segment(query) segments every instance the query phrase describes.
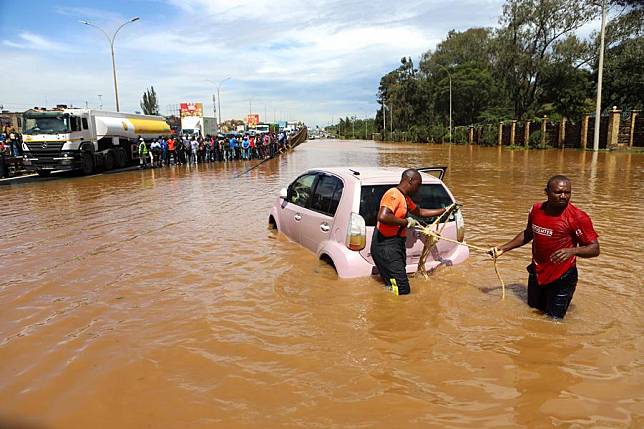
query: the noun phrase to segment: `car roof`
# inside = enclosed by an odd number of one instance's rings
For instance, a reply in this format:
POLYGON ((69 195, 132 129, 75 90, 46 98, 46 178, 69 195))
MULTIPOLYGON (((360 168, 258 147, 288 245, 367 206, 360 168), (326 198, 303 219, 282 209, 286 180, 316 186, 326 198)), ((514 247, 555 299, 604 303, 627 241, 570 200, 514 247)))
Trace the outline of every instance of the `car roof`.
MULTIPOLYGON (((327 172, 341 177, 346 180, 357 179, 363 183, 387 183, 395 184, 399 183, 402 174, 408 167, 330 167, 328 168, 313 168, 306 171, 311 172, 327 172)), ((443 183, 440 179, 428 173, 420 172, 424 183, 443 183)))

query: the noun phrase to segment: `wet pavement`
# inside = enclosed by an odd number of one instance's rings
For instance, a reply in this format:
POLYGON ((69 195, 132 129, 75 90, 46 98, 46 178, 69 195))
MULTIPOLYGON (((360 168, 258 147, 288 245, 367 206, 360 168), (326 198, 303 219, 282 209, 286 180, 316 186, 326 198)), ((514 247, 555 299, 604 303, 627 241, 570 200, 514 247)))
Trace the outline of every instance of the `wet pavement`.
POLYGON ((0 428, 16 422, 36 428, 109 428, 406 427, 642 427, 644 423, 642 259, 644 154, 594 153, 573 150, 519 151, 473 146, 405 145, 315 140, 236 179, 253 161, 128 171, 115 174, 35 180, 0 187, 2 221, 0 303, 0 428), (529 245, 499 259, 500 272, 509 287, 505 301, 489 258, 475 251, 464 264, 439 270, 429 280, 411 279, 412 295, 398 298, 386 292, 377 278, 341 280, 309 252, 266 228, 267 214, 280 189, 305 168, 327 166, 423 166, 448 165, 445 181, 463 206, 468 242, 485 246, 503 243, 523 229, 530 204, 543 198, 544 183, 551 174, 564 173, 573 180, 573 203, 589 213, 600 236, 601 257, 579 261, 580 281, 565 322, 553 322, 526 306, 526 266, 529 262, 529 245))

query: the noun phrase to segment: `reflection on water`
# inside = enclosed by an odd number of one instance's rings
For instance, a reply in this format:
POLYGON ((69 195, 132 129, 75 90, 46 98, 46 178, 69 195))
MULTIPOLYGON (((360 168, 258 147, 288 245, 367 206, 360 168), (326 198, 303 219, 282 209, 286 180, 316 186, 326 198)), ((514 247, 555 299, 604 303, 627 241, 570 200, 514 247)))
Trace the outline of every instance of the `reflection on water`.
POLYGON ((301 145, 292 154, 263 164, 239 179, 233 177, 252 164, 236 163, 127 172, 3 187, 0 300, 0 426, 14 420, 48 428, 227 427, 549 427, 559 425, 582 427, 640 427, 644 424, 642 384, 642 203, 643 156, 639 154, 562 151, 516 151, 472 146, 386 145, 369 142, 315 141, 301 145), (328 266, 319 263, 311 253, 266 229, 267 213, 280 189, 304 168, 341 165, 400 166, 448 165, 446 183, 463 204, 469 242, 485 246, 504 242, 524 227, 529 206, 542 197, 546 179, 559 172, 573 179, 573 202, 590 214, 600 235, 602 256, 580 262, 580 283, 565 322, 555 323, 526 307, 525 290, 529 246, 504 256, 499 264, 509 292, 504 302, 491 263, 485 256, 474 252, 465 264, 437 271, 429 281, 411 278, 413 295, 399 298, 385 292, 377 279, 338 280, 328 266))

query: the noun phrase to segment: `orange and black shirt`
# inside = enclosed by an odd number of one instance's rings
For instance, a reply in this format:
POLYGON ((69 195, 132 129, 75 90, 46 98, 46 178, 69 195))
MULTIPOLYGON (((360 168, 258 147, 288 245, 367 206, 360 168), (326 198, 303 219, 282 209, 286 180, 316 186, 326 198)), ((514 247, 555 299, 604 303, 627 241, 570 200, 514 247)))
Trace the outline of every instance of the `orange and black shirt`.
MULTIPOLYGON (((416 205, 409 196, 405 195, 396 187, 395 187, 388 190, 382 197, 379 207, 387 207, 398 219, 404 219, 407 217, 408 211, 413 211, 416 207, 416 205)), ((395 236, 406 237, 406 228, 394 225, 388 225, 377 222, 377 228, 382 235, 386 237, 393 237, 395 236)))

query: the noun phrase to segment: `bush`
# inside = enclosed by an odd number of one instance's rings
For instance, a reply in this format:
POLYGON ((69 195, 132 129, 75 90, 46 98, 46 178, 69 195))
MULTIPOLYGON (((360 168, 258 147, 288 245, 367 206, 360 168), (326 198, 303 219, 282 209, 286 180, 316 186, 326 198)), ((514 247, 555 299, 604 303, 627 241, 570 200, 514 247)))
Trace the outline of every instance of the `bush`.
POLYGON ((408 134, 409 136, 409 141, 419 143, 427 143, 429 140, 429 130, 427 126, 414 125, 410 127, 408 134))
POLYGON ((498 145, 498 128, 493 125, 488 125, 483 128, 481 143, 486 146, 494 146, 498 145))
POLYGON ((448 140, 449 130, 445 127, 441 125, 433 125, 429 130, 429 136, 432 142, 437 143, 442 143, 448 140))
POLYGON ((542 131, 538 130, 531 133, 529 139, 529 146, 534 147, 538 147, 541 143, 541 132, 542 131))
POLYGON ((456 144, 467 144, 468 142, 467 133, 467 129, 464 127, 456 127, 453 131, 452 141, 456 144))

